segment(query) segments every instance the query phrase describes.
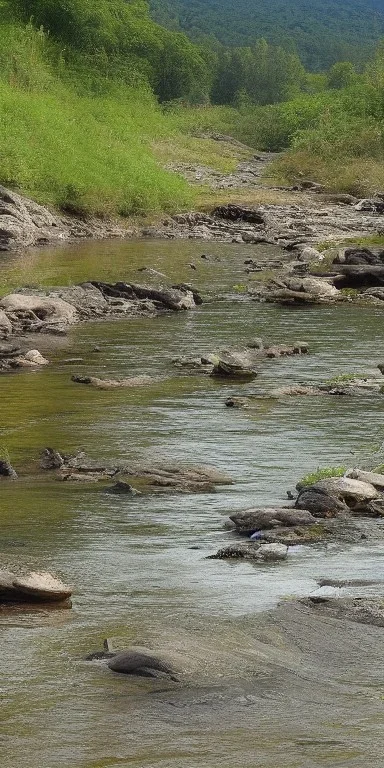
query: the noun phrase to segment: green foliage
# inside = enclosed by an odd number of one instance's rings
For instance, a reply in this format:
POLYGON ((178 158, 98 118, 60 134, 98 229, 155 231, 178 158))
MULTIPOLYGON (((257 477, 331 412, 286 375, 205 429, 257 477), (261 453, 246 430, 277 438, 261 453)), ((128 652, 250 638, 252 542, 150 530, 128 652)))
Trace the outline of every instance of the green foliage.
POLYGON ((329 70, 327 78, 327 85, 329 88, 338 89, 345 88, 353 84, 356 79, 356 71, 354 65, 350 62, 337 62, 329 70))
POLYGON ((351 61, 360 65, 376 42, 384 33, 384 0, 304 0, 239 0, 234 4, 232 0, 150 0, 150 5, 155 19, 173 29, 177 27, 186 31, 197 41, 209 31, 224 45, 238 47, 251 46, 256 38, 264 37, 270 43, 281 46, 287 51, 298 52, 304 65, 315 71, 327 69, 338 61, 351 61))
POLYGON ((294 97, 299 92, 306 82, 306 73, 297 55, 286 51, 282 47, 270 45, 263 39, 258 39, 253 47, 231 50, 224 50, 220 56, 212 88, 212 102, 219 104, 239 104, 239 94, 242 93, 247 102, 261 105, 284 101, 294 97))
POLYGON ((340 477, 344 475, 346 471, 346 467, 338 466, 340 467, 334 467, 318 468, 313 472, 308 474, 301 479, 297 485, 298 488, 309 486, 323 479, 334 477, 340 477))
MULTIPOLYGON (((362 375, 357 373, 346 373, 337 375, 330 379, 327 383, 332 385, 337 384, 349 383, 357 379, 362 378, 362 375)), ((351 295, 356 295, 358 292, 353 289, 354 293, 351 295)), ((343 289, 349 291, 350 289, 343 289)))
POLYGON ((112 81, 109 96, 79 95, 79 80, 75 88, 60 80, 46 61, 52 53, 51 44, 44 34, 28 25, 27 28, 0 26, 0 181, 25 191, 40 202, 56 205, 69 212, 80 214, 128 214, 170 209, 188 203, 192 195, 183 179, 161 169, 156 162, 151 147, 152 141, 177 130, 175 121, 162 113, 148 87, 130 87, 112 81))
POLYGON ((97 59, 109 77, 132 83, 132 73, 145 77, 162 102, 183 97, 187 99, 190 91, 194 94, 197 88, 203 97, 208 92, 209 80, 206 62, 199 49, 184 34, 171 32, 154 23, 149 16, 147 3, 143 0, 132 0, 128 2, 121 0, 12 0, 12 5, 17 11, 20 19, 26 23, 32 20, 36 27, 46 30, 56 43, 65 63, 76 70, 81 61, 87 70, 96 69, 97 59))

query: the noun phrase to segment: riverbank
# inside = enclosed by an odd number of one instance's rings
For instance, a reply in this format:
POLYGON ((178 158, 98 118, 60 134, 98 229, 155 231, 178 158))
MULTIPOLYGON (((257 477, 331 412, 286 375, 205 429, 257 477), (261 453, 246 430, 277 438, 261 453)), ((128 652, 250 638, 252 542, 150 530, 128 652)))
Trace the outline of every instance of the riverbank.
MULTIPOLYGON (((145 223, 141 216, 116 219, 90 216, 80 212, 64 215, 58 211, 48 209, 4 187, 0 187, 0 249, 6 251, 75 241, 80 239, 137 238, 195 239, 205 241, 249 243, 265 242, 291 248, 301 245, 381 236, 384 225, 384 204, 377 198, 367 201, 348 195, 328 195, 325 189, 314 182, 303 180, 294 187, 279 187, 269 169, 275 162, 277 155, 272 153, 258 153, 230 137, 215 133, 208 133, 189 139, 197 145, 189 144, 187 150, 175 149, 176 156, 193 158, 196 151, 215 163, 215 167, 177 162, 166 163, 166 170, 176 178, 184 177, 196 201, 197 209, 164 217, 154 212, 145 223), (227 158, 227 162, 219 169, 221 157, 227 158)), ((171 153, 168 146, 164 149, 159 145, 158 153, 164 163, 171 153)))

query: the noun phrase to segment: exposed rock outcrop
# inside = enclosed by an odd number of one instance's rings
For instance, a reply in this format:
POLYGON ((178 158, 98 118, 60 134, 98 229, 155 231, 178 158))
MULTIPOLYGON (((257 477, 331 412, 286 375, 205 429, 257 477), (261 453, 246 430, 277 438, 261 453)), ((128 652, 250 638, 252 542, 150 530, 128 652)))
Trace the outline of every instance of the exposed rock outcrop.
MULTIPOLYGON (((101 482, 110 480, 128 482, 127 478, 134 479, 136 485, 140 482, 140 488, 150 491, 177 492, 186 493, 213 492, 217 485, 232 484, 232 479, 223 473, 211 467, 201 466, 187 466, 177 463, 155 461, 150 463, 134 461, 129 462, 119 461, 113 462, 102 460, 94 460, 88 457, 83 452, 71 457, 63 457, 63 464, 56 468, 54 463, 52 469, 56 470, 56 478, 63 481, 84 482, 101 482)), ((44 464, 50 469, 50 459, 52 455, 52 449, 48 449, 50 453, 44 455, 44 464)), ((60 452, 53 452, 56 456, 61 457, 60 452)))
MULTIPOLYGON (((23 289, 19 292, 7 295, 0 300, 0 337, 9 339, 14 334, 23 334, 31 332, 61 334, 65 334, 69 326, 81 321, 108 316, 117 316, 126 315, 139 316, 143 315, 154 316, 163 312, 193 309, 202 301, 196 290, 183 284, 173 288, 154 288, 119 282, 114 284, 95 282, 89 282, 77 286, 46 289, 23 289)), ((0 345, 0 361, 4 349, 4 345, 0 345)))
POLYGON ((0 250, 5 251, 19 250, 23 248, 87 237, 124 237, 131 233, 117 224, 95 219, 81 220, 77 218, 64 217, 52 212, 28 198, 6 188, 0 185, 0 250))

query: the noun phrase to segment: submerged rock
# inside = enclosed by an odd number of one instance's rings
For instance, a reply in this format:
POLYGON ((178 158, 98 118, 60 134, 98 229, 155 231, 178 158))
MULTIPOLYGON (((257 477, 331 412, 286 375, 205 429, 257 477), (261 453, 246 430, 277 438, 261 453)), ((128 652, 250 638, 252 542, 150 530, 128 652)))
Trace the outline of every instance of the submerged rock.
POLYGON ((209 556, 207 559, 244 559, 261 562, 275 562, 287 559, 288 549, 286 545, 279 543, 273 543, 263 544, 253 543, 249 544, 240 542, 233 544, 221 549, 214 555, 209 556))
POLYGON ((134 496, 141 495, 141 492, 136 489, 128 483, 121 481, 119 481, 113 485, 105 489, 105 493, 119 495, 127 495, 134 496))
POLYGON ((170 663, 156 656, 149 652, 148 653, 134 649, 128 649, 123 651, 116 653, 107 664, 110 670, 114 672, 129 675, 155 678, 159 676, 161 672, 175 682, 180 682, 175 676, 174 670, 170 663))
POLYGON ((234 483, 231 478, 214 468, 205 466, 187 466, 177 462, 164 462, 154 461, 149 463, 134 461, 119 461, 93 460, 81 452, 71 457, 67 457, 56 473, 58 479, 68 481, 99 482, 113 478, 117 481, 127 482, 127 478, 133 478, 141 482, 144 487, 151 491, 196 492, 214 492, 216 485, 224 485, 234 483))
POLYGON ((160 378, 153 377, 145 375, 124 378, 122 379, 102 379, 97 377, 73 375, 70 379, 74 382, 88 385, 98 389, 109 390, 119 388, 131 388, 151 385, 152 384, 160 380, 160 378))
POLYGON ((203 301, 196 290, 184 284, 170 288, 153 288, 120 282, 112 284, 95 281, 76 286, 58 287, 44 290, 40 289, 24 289, 16 293, 3 297, 0 301, 0 338, 7 338, 13 333, 23 334, 30 332, 65 334, 69 326, 81 321, 112 315, 153 316, 166 311, 182 311, 194 308, 203 301))

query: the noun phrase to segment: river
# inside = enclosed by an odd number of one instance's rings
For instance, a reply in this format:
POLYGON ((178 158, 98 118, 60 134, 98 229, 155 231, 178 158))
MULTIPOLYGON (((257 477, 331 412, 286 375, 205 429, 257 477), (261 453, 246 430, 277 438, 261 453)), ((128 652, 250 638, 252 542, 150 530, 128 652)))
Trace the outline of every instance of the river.
POLYGON ((94 457, 164 459, 214 466, 231 475, 236 483, 212 494, 120 496, 104 495, 96 485, 60 483, 23 472, 19 481, 2 483, 0 551, 4 564, 25 564, 54 571, 75 587, 72 611, 34 611, 0 610, 2 722, 0 734, 3 768, 122 768, 212 768, 346 766, 379 766, 382 696, 375 692, 375 703, 360 700, 359 723, 352 734, 351 696, 366 696, 348 668, 349 690, 340 691, 340 674, 322 686, 312 659, 312 679, 294 697, 291 677, 300 671, 300 654, 286 623, 277 630, 268 612, 282 599, 307 595, 316 590, 318 577, 377 579, 384 564, 384 543, 291 548, 287 562, 271 567, 204 559, 232 538, 222 525, 230 512, 255 505, 281 504, 300 477, 320 466, 352 466, 383 443, 382 400, 371 395, 353 398, 289 398, 248 411, 225 408, 226 396, 252 392, 255 384, 220 383, 206 376, 181 374, 170 362, 176 355, 204 353, 226 344, 238 344, 256 336, 275 343, 309 342, 310 355, 263 362, 256 386, 301 382, 323 382, 341 373, 370 373, 382 359, 384 328, 380 309, 347 305, 295 309, 256 303, 246 299, 244 260, 281 258, 277 247, 209 244, 209 260, 202 260, 204 243, 141 241, 87 243, 0 257, 0 291, 21 285, 65 285, 89 279, 145 281, 138 269, 146 265, 166 274, 172 282, 192 281, 206 300, 196 311, 146 318, 111 320, 79 324, 47 351, 48 340, 38 347, 52 360, 49 368, 0 376, 1 425, 0 444, 16 466, 31 467, 44 446, 53 446, 64 452, 84 450, 94 457), (84 663, 84 655, 100 647, 105 636, 119 648, 135 643, 171 654, 182 674, 182 686, 115 676, 99 663, 84 663), (148 373, 165 377, 147 388, 104 392, 72 383, 71 373, 110 377, 148 373), (363 716, 368 720, 364 738, 356 733, 363 716), (308 715, 316 710, 324 719, 315 727, 308 715), (62 365, 64 358, 83 357, 83 363, 62 365))

